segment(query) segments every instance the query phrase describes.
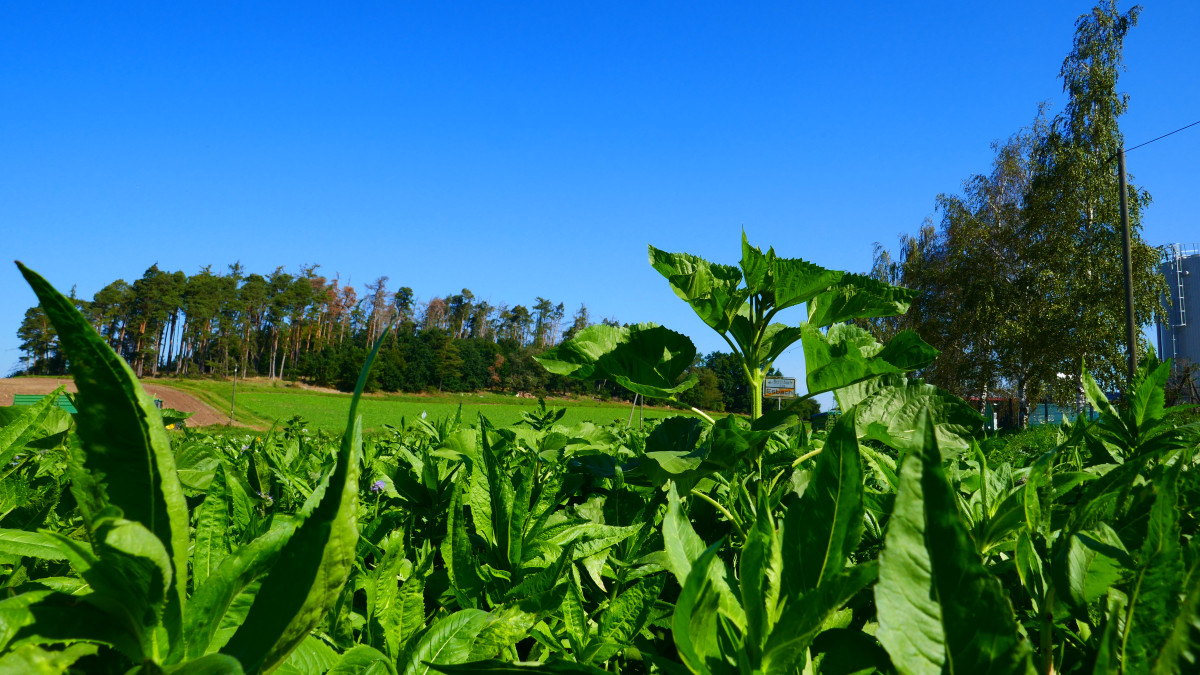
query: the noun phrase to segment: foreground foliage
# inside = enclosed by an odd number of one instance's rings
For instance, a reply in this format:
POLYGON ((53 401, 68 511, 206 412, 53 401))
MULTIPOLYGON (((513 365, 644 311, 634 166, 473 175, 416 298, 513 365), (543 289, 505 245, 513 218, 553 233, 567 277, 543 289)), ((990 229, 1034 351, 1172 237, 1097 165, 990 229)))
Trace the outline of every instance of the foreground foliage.
MULTIPOLYGON (((786 336, 756 309, 784 303, 772 288, 797 270, 828 282, 808 297, 810 321, 787 331, 805 345, 809 390, 834 391, 843 413, 831 430, 812 432, 787 410, 714 421, 678 416, 641 428, 562 423, 564 410, 540 406, 512 428, 457 416, 398 425, 364 438, 354 398, 342 440, 291 425, 256 439, 170 433, 132 373, 61 295, 34 273, 22 269, 63 339, 79 387, 77 420, 63 419, 48 397, 0 428, 0 580, 0 672, 177 673, 699 673, 1194 673, 1200 632, 1200 557, 1193 514, 1200 496, 1195 429, 1167 422, 1163 393, 1168 366, 1146 363, 1122 408, 1113 407, 1086 373, 1082 378, 1100 419, 1065 425, 1048 453, 998 462, 1000 441, 981 438, 982 420, 965 402, 903 374, 933 355, 914 335, 882 344, 843 320, 894 311, 906 292, 879 284, 860 284, 802 261, 779 261, 744 244, 742 260, 767 260, 758 291, 737 291, 748 335, 786 336)), ((663 327, 645 326, 582 333, 549 354, 546 367, 569 377, 613 379, 643 395, 674 396, 691 385, 679 379, 695 352, 688 339, 663 327)), ((670 278, 693 306, 712 306, 722 287, 679 273, 670 278)), ((740 338, 738 343, 760 368, 771 354, 740 338)))

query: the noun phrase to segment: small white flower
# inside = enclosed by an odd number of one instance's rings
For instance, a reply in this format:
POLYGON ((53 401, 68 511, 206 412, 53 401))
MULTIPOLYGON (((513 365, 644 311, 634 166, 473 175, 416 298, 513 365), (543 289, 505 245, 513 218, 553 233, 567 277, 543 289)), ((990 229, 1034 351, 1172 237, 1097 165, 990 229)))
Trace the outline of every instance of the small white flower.
POLYGON ((421 418, 424 419, 427 417, 427 412, 423 411, 421 414, 421 418))

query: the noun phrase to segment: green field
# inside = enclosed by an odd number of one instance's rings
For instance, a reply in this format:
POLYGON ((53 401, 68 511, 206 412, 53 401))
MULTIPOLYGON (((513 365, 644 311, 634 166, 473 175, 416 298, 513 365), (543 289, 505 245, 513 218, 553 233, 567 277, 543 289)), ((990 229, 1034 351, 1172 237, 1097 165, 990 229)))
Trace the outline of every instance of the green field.
MULTIPOLYGON (((520 421, 522 412, 538 407, 537 400, 498 394, 481 394, 409 395, 399 394, 365 395, 360 404, 364 431, 377 430, 385 424, 400 426, 402 419, 410 423, 424 413, 431 420, 454 415, 461 404, 464 420, 473 425, 481 413, 497 426, 505 426, 520 421)), ((351 395, 308 390, 277 383, 258 381, 238 381, 235 417, 241 423, 260 428, 266 428, 277 422, 281 424, 298 415, 308 422, 309 428, 339 432, 344 428, 351 395)), ((554 399, 546 401, 548 406, 568 408, 562 422, 568 425, 586 421, 602 424, 618 421, 627 422, 630 417, 630 405, 626 403, 604 403, 592 400, 554 399)), ((230 408, 232 382, 208 380, 154 380, 159 384, 187 391, 219 410, 226 411, 230 408)), ((647 406, 644 413, 647 420, 682 414, 694 415, 689 411, 647 406)), ((632 423, 638 424, 639 413, 635 411, 632 423)))

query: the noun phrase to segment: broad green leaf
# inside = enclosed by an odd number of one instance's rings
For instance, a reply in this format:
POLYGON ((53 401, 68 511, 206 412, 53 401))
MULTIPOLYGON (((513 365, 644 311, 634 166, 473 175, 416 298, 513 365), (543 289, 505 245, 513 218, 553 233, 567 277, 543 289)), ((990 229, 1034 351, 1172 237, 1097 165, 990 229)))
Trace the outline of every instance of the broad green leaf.
POLYGON ((602 615, 599 626, 599 635, 601 639, 623 644, 632 643, 648 620, 662 589, 665 578, 662 574, 654 577, 640 580, 619 594, 612 602, 602 615))
POLYGON ((829 270, 803 260, 779 258, 771 248, 764 255, 758 247, 751 247, 743 231, 741 265, 749 292, 758 295, 776 312, 808 301, 841 279, 844 272, 829 270))
POLYGON ((737 314, 750 293, 747 289, 739 288, 742 278, 741 272, 735 267, 711 263, 697 256, 684 253, 668 253, 649 245, 649 261, 652 267, 667 279, 676 295, 688 303, 705 323, 722 334, 728 331, 732 320, 737 314))
POLYGON ((811 479, 800 498, 788 506, 784 522, 783 556, 786 561, 783 577, 784 596, 793 604, 801 596, 840 573, 861 539, 863 527, 863 474, 859 449, 855 432, 856 412, 852 410, 840 418, 830 433, 821 452, 817 456, 811 479))
POLYGON ((161 541, 139 522, 107 516, 96 523, 94 549, 56 533, 51 535, 58 540, 59 546, 83 579, 87 581, 92 591, 79 598, 106 613, 115 630, 129 637, 137 646, 135 660, 151 659, 157 661, 167 659, 167 645, 162 644, 157 634, 164 606, 169 600, 173 579, 171 561, 161 541))
POLYGON ((690 338, 651 322, 625 327, 598 324, 585 328, 572 338, 534 358, 549 372, 583 380, 611 379, 633 392, 652 398, 668 398, 695 385, 697 381, 695 375, 675 384, 696 359, 696 350, 690 338))
POLYGON ((714 585, 722 578, 723 566, 715 555, 722 542, 717 542, 705 550, 691 567, 676 601, 672 622, 673 637, 681 659, 693 673, 704 675, 710 673, 710 661, 719 661, 723 650, 718 637, 720 612, 720 593, 714 585))
POLYGON ((1021 638, 1011 605, 1001 585, 987 572, 960 517, 955 491, 946 478, 930 415, 924 415, 915 438, 922 440, 902 461, 900 488, 881 560, 881 579, 875 591, 880 624, 879 637, 901 673, 936 673, 945 671, 960 673, 1032 673, 1029 647, 1021 638))
POLYGON ((195 442, 183 446, 176 458, 177 474, 182 485, 186 488, 197 493, 206 491, 220 467, 220 459, 211 447, 203 443, 195 442))
POLYGON ((233 657, 221 654, 212 654, 172 667, 167 668, 164 672, 170 675, 243 675, 243 670, 240 663, 233 657))
POLYGON ((807 302, 834 283, 843 278, 844 272, 827 269, 800 259, 775 258, 771 265, 772 288, 774 309, 778 311, 807 302))
POLYGON ((187 583, 188 528, 186 503, 176 471, 170 440, 151 396, 139 385, 133 372, 69 301, 36 273, 17 263, 58 333, 78 390, 76 398, 78 433, 82 441, 83 466, 106 496, 106 502, 120 508, 125 518, 140 523, 161 540, 173 564, 174 584, 163 621, 171 638, 172 648, 182 649, 182 621, 187 583))
POLYGON ((877 579, 878 569, 874 561, 849 568, 824 582, 814 590, 801 597, 790 607, 785 607, 783 613, 768 638, 764 649, 762 669, 764 673, 792 673, 803 664, 808 649, 812 642, 825 627, 835 612, 845 605, 856 595, 877 579))
POLYGON ((542 662, 510 662, 498 660, 485 660, 462 664, 431 664, 431 669, 452 675, 607 675, 608 671, 586 664, 557 660, 542 662))
POLYGON ((1191 550, 1193 562, 1182 585, 1183 599, 1180 612, 1173 622, 1173 626, 1156 659, 1152 671, 1157 675, 1172 675, 1195 672, 1200 668, 1200 558, 1194 554, 1200 553, 1200 540, 1193 539, 1191 550))
POLYGON ((891 386, 881 386, 857 404, 856 426, 859 437, 878 441, 898 450, 903 450, 911 444, 920 416, 927 410, 933 418, 938 445, 946 457, 957 456, 970 448, 972 440, 981 437, 983 429, 983 417, 961 399, 935 386, 897 376, 891 386))
POLYGON ((1181 606, 1181 582, 1186 574, 1180 543, 1180 529, 1177 506, 1179 474, 1184 460, 1178 459, 1154 486, 1155 500, 1151 510, 1146 537, 1136 559, 1138 564, 1128 596, 1128 607, 1121 640, 1124 672, 1134 674, 1150 672, 1151 667, 1162 646, 1171 634, 1181 606))
POLYGON ((537 614, 525 611, 518 607, 506 606, 491 610, 480 628, 471 646, 469 657, 472 661, 496 657, 503 650, 515 644, 526 637, 537 620, 537 614))
POLYGON ((742 606, 746 613, 747 635, 746 647, 752 659, 760 658, 766 637, 779 617, 781 588, 783 584, 783 557, 780 539, 772 516, 768 496, 760 491, 753 526, 748 529, 740 560, 740 586, 742 606))
POLYGON ((387 637, 394 642, 394 653, 398 655, 404 651, 409 641, 425 627, 424 574, 420 571, 405 581, 394 604, 382 623, 388 631, 387 637))
POLYGON ((31 434, 46 418, 55 407, 57 399, 66 388, 61 386, 51 394, 46 396, 33 405, 22 410, 18 416, 0 428, 0 466, 7 466, 30 438, 31 434))
POLYGON ((904 314, 917 296, 917 291, 885 283, 871 277, 854 274, 844 274, 837 283, 819 294, 809 303, 808 323, 814 326, 822 327, 863 318, 888 317, 904 314))
POLYGON ((923 469, 920 459, 910 452, 903 460, 893 511, 889 520, 883 549, 879 556, 879 579, 874 590, 879 625, 877 637, 888 653, 898 672, 907 675, 939 675, 946 664, 945 633, 941 606, 936 599, 932 576, 933 567, 930 553, 926 545, 925 497, 922 479, 923 469))
POLYGON ((483 585, 483 579, 479 576, 478 566, 472 551, 472 545, 467 531, 464 501, 465 484, 468 479, 465 475, 460 473, 459 486, 455 488, 447 518, 447 535, 443 538, 441 546, 442 558, 456 597, 461 607, 472 607, 480 601, 479 595, 483 585))
POLYGON ((142 659, 143 649, 134 636, 117 625, 112 615, 90 603, 82 602, 79 596, 59 592, 34 590, 0 601, 0 649, 9 650, 26 645, 41 645, 86 642, 113 646, 133 662, 142 659))
POLYGON ((58 544, 58 540, 50 535, 20 530, 0 529, 0 554, 35 558, 42 560, 62 560, 66 557, 58 544))
POLYGON ((695 532, 683 510, 675 485, 671 484, 669 488, 666 514, 663 519, 662 532, 665 548, 667 566, 682 588, 694 564, 700 557, 706 548, 705 544, 695 532))
POLYGON ((229 536, 230 522, 227 499, 227 493, 224 467, 218 466, 210 480, 204 500, 196 509, 196 532, 192 558, 193 586, 198 589, 214 571, 229 552, 230 547, 229 536))
POLYGON ((98 646, 91 644, 78 644, 70 645, 60 650, 46 650, 36 645, 27 644, 5 654, 0 659, 0 673, 32 675, 57 675, 68 672, 72 665, 82 657, 94 655, 98 650, 98 646))
POLYGON ((1067 546, 1065 558, 1055 561, 1055 571, 1060 596, 1065 595, 1067 600, 1082 609, 1106 595, 1108 590, 1121 580, 1125 568, 1132 563, 1117 534, 1107 524, 1101 523, 1096 529, 1072 534, 1067 546))
POLYGON ((487 620, 488 613, 478 609, 463 609, 442 618, 429 629, 413 649, 404 666, 403 675, 425 675, 429 672, 431 664, 448 664, 463 663, 469 659, 473 642, 487 620))
POLYGON ((573 572, 573 581, 569 583, 562 607, 562 614, 561 619, 568 639, 574 652, 582 652, 589 640, 590 629, 588 616, 584 606, 584 601, 577 572, 573 572))
POLYGON ((880 345, 866 330, 851 324, 835 324, 825 334, 811 324, 802 324, 803 344, 809 394, 839 389, 881 375, 900 374, 925 367, 936 357, 937 352, 912 331, 904 331, 896 335, 885 345, 880 345))
POLYGON ((393 661, 384 654, 373 648, 365 645, 358 645, 344 652, 326 675, 395 675, 396 671, 393 661))
POLYGON ((302 640, 275 672, 283 674, 294 673, 298 675, 321 674, 330 669, 338 660, 338 654, 329 644, 314 635, 310 634, 302 640))
POLYGON ((284 659, 325 616, 337 600, 354 564, 358 532, 356 521, 359 470, 362 445, 361 417, 357 410, 371 365, 386 335, 386 330, 373 349, 362 369, 350 405, 348 424, 332 475, 324 485, 320 501, 284 546, 277 563, 263 582, 245 621, 222 651, 238 658, 250 673, 269 670, 284 659))

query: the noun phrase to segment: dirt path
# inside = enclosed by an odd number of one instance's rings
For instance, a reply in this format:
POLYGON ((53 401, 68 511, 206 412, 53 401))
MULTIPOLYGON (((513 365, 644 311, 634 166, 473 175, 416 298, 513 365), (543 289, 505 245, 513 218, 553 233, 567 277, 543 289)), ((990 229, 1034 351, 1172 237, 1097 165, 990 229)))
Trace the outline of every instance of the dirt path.
MULTIPOLYGON (((207 404, 187 393, 158 384, 143 382, 144 388, 150 393, 163 401, 165 407, 195 414, 186 421, 189 427, 198 427, 226 423, 228 419, 227 414, 216 410, 207 404)), ((61 378, 41 377, 33 378, 32 377, 0 379, 0 406, 12 405, 14 394, 48 394, 61 385, 66 385, 67 391, 73 393, 77 391, 72 379, 68 377, 61 378)))

